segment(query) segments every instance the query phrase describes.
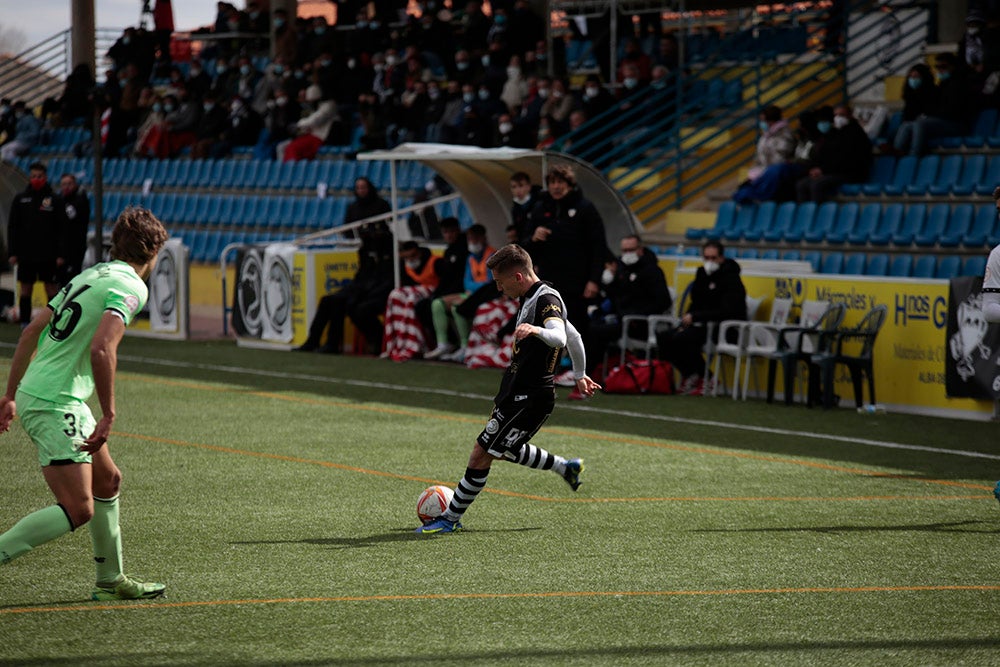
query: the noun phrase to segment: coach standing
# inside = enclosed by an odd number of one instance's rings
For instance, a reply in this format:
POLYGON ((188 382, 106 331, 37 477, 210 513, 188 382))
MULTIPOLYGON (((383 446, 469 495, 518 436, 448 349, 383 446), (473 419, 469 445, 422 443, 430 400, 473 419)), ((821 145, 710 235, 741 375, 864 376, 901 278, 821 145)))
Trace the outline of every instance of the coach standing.
POLYGON ((59 290, 57 264, 61 261, 59 240, 65 229, 65 212, 47 181, 47 168, 43 163, 35 162, 29 166, 29 186, 14 198, 9 218, 8 238, 9 260, 10 266, 16 266, 20 292, 19 306, 21 326, 26 326, 31 318, 31 303, 34 284, 39 281, 44 283, 47 297, 50 301, 59 290))

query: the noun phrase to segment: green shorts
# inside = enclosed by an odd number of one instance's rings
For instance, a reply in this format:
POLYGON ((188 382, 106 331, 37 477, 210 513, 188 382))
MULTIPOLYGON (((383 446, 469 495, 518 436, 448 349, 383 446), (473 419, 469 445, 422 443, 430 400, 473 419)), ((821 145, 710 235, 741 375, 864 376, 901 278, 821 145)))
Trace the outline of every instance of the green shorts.
POLYGON ((43 467, 71 463, 91 463, 92 459, 90 454, 79 450, 85 440, 93 431, 96 426, 96 422, 88 405, 82 402, 57 403, 38 398, 18 391, 15 399, 18 413, 23 428, 37 447, 39 463, 43 467))

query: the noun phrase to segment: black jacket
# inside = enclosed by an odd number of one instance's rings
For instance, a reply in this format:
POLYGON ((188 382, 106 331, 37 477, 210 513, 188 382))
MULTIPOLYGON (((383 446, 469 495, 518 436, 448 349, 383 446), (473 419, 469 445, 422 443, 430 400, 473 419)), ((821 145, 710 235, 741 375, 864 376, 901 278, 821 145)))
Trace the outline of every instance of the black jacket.
POLYGON ((60 241, 65 225, 65 214, 49 184, 36 191, 29 187, 15 197, 12 203, 8 227, 8 255, 17 257, 19 262, 54 262, 56 258, 61 257, 62 247, 60 241))
POLYGON ((583 197, 579 189, 575 188, 560 200, 556 200, 547 192, 543 192, 529 215, 524 233, 525 247, 539 271, 538 275, 553 284, 562 294, 564 298, 580 298, 588 280, 599 284, 605 262, 612 260, 613 256, 607 246, 603 222, 597 210, 591 202, 583 197), (551 229, 551 235, 544 241, 538 242, 530 240, 538 226, 551 229))
POLYGON ((440 280, 438 288, 434 292, 434 297, 464 292, 464 276, 468 254, 467 241, 464 235, 461 235, 458 240, 447 246, 443 254, 442 259, 435 267, 440 280))
POLYGON ((747 320, 746 291, 740 276, 740 267, 733 259, 725 258, 718 270, 710 276, 699 266, 691 288, 687 311, 696 323, 719 322, 726 320, 747 320))
POLYGON ((523 204, 512 202, 511 213, 511 221, 517 231, 517 235, 519 242, 523 244, 528 240, 524 238, 524 232, 528 225, 528 219, 532 210, 539 200, 542 190, 540 186, 536 185, 532 185, 530 192, 528 201, 523 204))
POLYGON ((619 315, 649 315, 666 313, 670 308, 672 301, 663 272, 659 265, 655 254, 645 250, 634 265, 625 265, 619 258, 614 279, 611 283, 605 286, 605 292, 612 301, 614 311, 619 315))
MULTIPOLYGON (((375 283, 379 283, 393 279, 393 259, 392 236, 386 220, 365 224, 353 232, 362 241, 359 250, 359 269, 354 280, 375 283)), ((373 186, 365 199, 357 198, 348 207, 345 218, 345 223, 354 222, 392 211, 390 204, 379 196, 373 186)))
POLYGON ((843 176, 849 182, 855 183, 867 181, 872 159, 872 145, 870 139, 860 124, 853 120, 842 129, 832 129, 823 139, 815 154, 816 164, 826 175, 843 176))
POLYGON ((87 237, 90 220, 90 204, 88 195, 79 187, 76 192, 68 198, 60 196, 58 200, 64 212, 64 219, 65 225, 64 232, 61 236, 61 255, 69 266, 74 272, 79 272, 86 251, 87 237))

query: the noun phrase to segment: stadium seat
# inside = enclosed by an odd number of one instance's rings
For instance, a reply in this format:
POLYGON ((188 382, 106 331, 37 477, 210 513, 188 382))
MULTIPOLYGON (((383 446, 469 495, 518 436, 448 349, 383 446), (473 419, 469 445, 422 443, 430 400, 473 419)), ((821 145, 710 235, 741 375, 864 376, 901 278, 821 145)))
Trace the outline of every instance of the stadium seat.
POLYGON ((970 247, 981 247, 986 245, 987 237, 992 233, 997 221, 997 212, 994 204, 983 204, 976 208, 975 215, 969 232, 963 237, 961 242, 963 246, 970 247))
MULTIPOLYGON (((908 185, 914 181, 918 162, 916 157, 907 155, 898 159, 893 175, 893 178, 891 182, 884 185, 881 193, 892 196, 900 196, 904 194, 908 185)), ((936 156, 927 156, 930 157, 938 157, 936 156)))
POLYGON ((813 272, 820 272, 822 261, 821 253, 818 251, 807 251, 802 256, 802 260, 809 262, 812 266, 813 272))
POLYGON ((924 255, 917 258, 913 266, 912 277, 917 278, 934 278, 936 270, 936 266, 937 260, 935 256, 931 255, 924 255))
POLYGON ((879 222, 882 211, 881 205, 872 203, 868 204, 861 208, 859 217, 853 228, 846 238, 847 242, 852 245, 866 245, 870 235, 876 228, 879 222))
POLYGON ((981 276, 985 273, 986 260, 985 256, 976 255, 968 257, 963 261, 960 273, 961 276, 981 276))
POLYGON ((736 204, 732 201, 724 201, 719 207, 716 217, 715 225, 711 228, 707 229, 699 228, 688 228, 685 233, 685 238, 689 240, 695 240, 710 239, 717 240, 721 238, 725 230, 731 227, 735 219, 736 209, 736 204))
POLYGON ((119 158, 109 158, 102 163, 102 175, 104 186, 117 186, 121 184, 126 161, 119 158))
POLYGON ((835 202, 827 202, 822 204, 818 207, 812 223, 803 236, 805 241, 811 243, 822 243, 831 229, 837 216, 838 206, 835 202))
POLYGON ((859 253, 852 253, 845 256, 841 273, 849 275, 863 275, 866 259, 866 255, 863 253, 857 252, 859 253))
POLYGON ((137 160, 131 160, 126 163, 121 180, 121 185, 128 187, 137 187, 141 185, 150 166, 153 165, 153 161, 137 160))
POLYGON ((752 242, 758 242, 762 239, 765 232, 770 228, 773 223, 777 204, 771 201, 766 201, 759 204, 753 221, 743 232, 743 239, 752 242))
POLYGON ((865 275, 872 276, 884 276, 888 275, 889 263, 888 255, 884 254, 876 254, 869 256, 865 269, 865 275))
POLYGON ((293 187, 293 172, 296 162, 280 162, 274 173, 272 173, 269 189, 289 189, 293 187))
POLYGON ((901 204, 896 203, 887 205, 883 208, 882 215, 880 216, 878 225, 869 236, 869 242, 874 245, 887 245, 901 224, 905 210, 901 204))
POLYGON ((842 252, 829 252, 823 257, 820 269, 820 273, 827 274, 839 274, 841 273, 844 261, 844 257, 842 252))
POLYGON ((743 248, 738 253, 738 257, 741 259, 756 259, 759 257, 759 253, 758 249, 754 248, 743 248))
POLYGON ((935 277, 939 279, 950 279, 959 275, 961 262, 959 257, 955 256, 946 256, 941 258, 938 262, 935 277))
POLYGON ((956 247, 961 243, 962 239, 969 231, 971 227, 974 209, 971 204, 958 204, 953 207, 946 227, 943 233, 938 237, 938 244, 942 247, 956 247))
POLYGON ((777 249, 769 249, 761 252, 760 257, 761 260, 769 260, 771 261, 779 259, 779 253, 777 249))
POLYGON ((785 232, 791 225, 795 215, 796 205, 794 202, 784 202, 777 207, 771 226, 763 232, 763 240, 768 242, 775 243, 781 241, 785 232))
POLYGON ((906 209, 902 222, 891 236, 892 244, 899 246, 908 246, 912 244, 916 235, 921 229, 927 216, 927 207, 923 204, 911 204, 906 209))
MULTIPOLYGON (((975 192, 977 185, 982 181, 987 163, 986 156, 981 154, 976 154, 964 157, 962 169, 958 179, 952 186, 951 193, 957 196, 968 196, 975 192)), ((932 188, 932 194, 936 194, 932 188)))
POLYGON ((801 255, 800 251, 796 250, 789 250, 782 253, 781 258, 784 261, 798 261, 801 259, 801 255))
POLYGON ((722 232, 722 239, 729 241, 736 241, 742 238, 744 231, 750 228, 756 216, 758 206, 752 205, 743 205, 737 210, 734 222, 732 226, 722 232))
POLYGON ((998 113, 996 108, 984 108, 977 114, 971 134, 965 136, 960 139, 960 144, 968 148, 981 148, 987 145, 988 139, 994 136, 998 118, 998 113))
POLYGON ((895 255, 891 261, 889 271, 889 275, 893 277, 911 277, 913 262, 913 257, 908 254, 895 255))
POLYGON ((947 196, 958 183, 963 166, 964 160, 963 156, 959 155, 947 155, 941 160, 940 165, 936 179, 929 184, 926 190, 929 194, 936 196, 947 196))
POLYGON ((853 231, 859 217, 859 205, 853 202, 849 202, 840 205, 837 211, 837 216, 833 226, 826 235, 826 242, 840 244, 845 243, 853 231))
POLYGON ((190 238, 190 252, 191 260, 197 262, 204 262, 207 255, 206 249, 208 238, 208 231, 203 229, 193 232, 190 238))
POLYGON ((892 182, 892 178, 896 168, 896 158, 889 156, 879 156, 875 161, 871 170, 868 181, 860 186, 858 191, 853 191, 854 185, 846 184, 840 188, 845 195, 853 195, 862 193, 867 196, 879 196, 882 192, 884 187, 892 182))
POLYGON ((921 228, 915 235, 913 240, 916 245, 920 247, 931 247, 935 246, 940 238, 944 233, 948 223, 949 215, 949 208, 948 204, 941 203, 932 205, 928 211, 927 216, 921 228))
POLYGON ((817 205, 812 202, 805 202, 797 206, 792 223, 785 232, 783 237, 786 242, 793 243, 797 243, 802 241, 804 235, 811 225, 816 212, 817 205))
MULTIPOLYGON (((913 196, 921 196, 926 195, 930 186, 936 182, 941 160, 938 155, 931 154, 923 156, 919 160, 915 175, 912 180, 905 185, 905 194, 913 196)), ((887 194, 900 194, 902 193, 890 192, 887 194)))
POLYGON ((984 196, 991 196, 995 188, 1000 181, 1000 155, 995 155, 990 158, 981 180, 975 185, 975 193, 984 196))

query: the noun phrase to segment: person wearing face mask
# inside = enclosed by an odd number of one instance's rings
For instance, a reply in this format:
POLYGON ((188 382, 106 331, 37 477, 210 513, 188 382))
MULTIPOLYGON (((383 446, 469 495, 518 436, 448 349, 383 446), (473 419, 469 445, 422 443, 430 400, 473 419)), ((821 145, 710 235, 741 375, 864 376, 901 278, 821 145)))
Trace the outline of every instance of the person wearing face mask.
POLYGON ((64 208, 60 205, 47 179, 47 168, 43 163, 35 162, 29 166, 29 186, 13 199, 8 220, 8 249, 10 265, 16 267, 19 286, 20 321, 23 327, 31 320, 31 303, 34 284, 39 281, 44 283, 46 295, 51 300, 56 294, 59 288, 58 264, 63 263, 62 248, 59 240, 66 225, 64 208))
POLYGON ((668 360, 683 378, 679 393, 690 395, 702 395, 706 390, 703 375, 705 365, 702 350, 707 338, 707 324, 711 322, 718 323, 725 320, 747 320, 746 291, 740 275, 741 271, 738 262, 725 257, 723 243, 716 241, 707 241, 702 248, 703 265, 698 268, 690 288, 686 310, 677 328, 657 336, 661 358, 668 360))
POLYGON ((517 237, 514 242, 524 245, 525 241, 524 235, 528 225, 529 215, 539 200, 542 193, 541 186, 533 184, 529 175, 524 172, 517 172, 510 177, 510 190, 512 199, 511 214, 512 224, 515 228, 517 237))
POLYGON ((829 108, 823 109, 816 122, 817 130, 821 138, 813 154, 813 161, 806 165, 807 175, 796 181, 796 195, 799 202, 810 201, 820 203, 831 200, 842 183, 859 183, 867 181, 872 159, 872 144, 866 132, 853 117, 849 106, 839 105, 830 112, 829 108))
POLYGON ((299 40, 294 20, 289 20, 288 12, 281 8, 277 8, 272 11, 274 34, 273 40, 274 54, 275 58, 281 57, 283 63, 293 63, 298 62, 298 48, 299 40))
POLYGON ((202 113, 195 132, 196 139, 192 149, 191 155, 193 159, 204 159, 210 156, 215 145, 223 139, 224 133, 228 126, 228 110, 215 99, 214 95, 208 93, 202 101, 202 113))
POLYGON ((87 244, 87 237, 90 219, 90 201, 86 193, 79 185, 75 176, 65 172, 60 178, 60 192, 57 204, 62 208, 65 226, 60 235, 60 252, 62 261, 57 260, 57 282, 64 287, 70 280, 81 272, 87 244))
MULTIPOLYGON (((628 315, 653 315, 668 313, 673 303, 665 277, 654 253, 647 251, 638 235, 630 235, 620 239, 620 254, 616 260, 606 263, 601 277, 602 293, 606 298, 590 320, 586 347, 588 374, 603 359, 606 348, 621 339, 622 319, 628 315)), ((630 335, 635 338, 646 338, 645 322, 635 322, 630 327, 630 335)), ((583 396, 570 394, 575 400, 583 396)))
MULTIPOLYGON (((474 299, 477 304, 489 300, 477 294, 480 289, 493 287, 492 274, 486 267, 488 259, 494 253, 494 248, 488 245, 485 226, 474 224, 466 231, 467 251, 462 292, 440 296, 431 303, 431 309, 437 346, 424 357, 430 360, 436 359, 461 363, 465 361, 471 326, 471 317, 462 314, 458 309, 467 300, 474 299), (460 346, 456 349, 448 341, 449 322, 453 320, 460 346)), ((495 298, 496 292, 490 291, 489 298, 495 298)))
POLYGON ((385 350, 381 356, 397 362, 407 361, 426 351, 426 340, 422 326, 416 314, 416 304, 430 296, 441 281, 438 266, 442 258, 433 256, 430 250, 421 246, 415 241, 406 241, 400 245, 399 257, 402 263, 400 287, 393 289, 389 294, 386 305, 384 334, 385 350))
POLYGON ((282 156, 285 162, 315 158, 321 145, 325 142, 335 125, 340 124, 341 118, 331 91, 316 84, 312 84, 306 91, 306 101, 315 104, 315 110, 310 114, 300 119, 295 125, 295 131, 299 134, 288 143, 277 147, 278 154, 282 156))
POLYGON ((39 143, 41 138, 42 126, 41 122, 27 106, 24 101, 16 101, 12 107, 12 114, 14 122, 14 136, 12 140, 8 140, 0 149, 0 160, 11 162, 16 158, 26 154, 39 143))
POLYGON ((1000 51, 1000 36, 995 29, 987 27, 985 14, 981 9, 973 8, 968 13, 965 20, 965 31, 958 45, 957 54, 960 69, 965 70, 971 89, 979 94, 981 103, 993 102, 1000 86, 1000 51))
POLYGON ((929 67, 923 63, 919 63, 910 68, 904 84, 902 96, 904 104, 902 115, 903 121, 897 131, 893 141, 893 148, 898 155, 909 154, 919 156, 927 149, 926 142, 929 137, 927 130, 933 131, 939 124, 935 117, 941 106, 941 92, 929 67))
POLYGON ((758 201, 782 201, 794 198, 794 185, 799 175, 800 167, 793 162, 797 142, 791 127, 783 117, 781 108, 771 105, 761 111, 758 122, 761 135, 756 148, 754 162, 748 172, 748 178, 738 189, 732 199, 741 205, 758 201))
POLYGON ((502 87, 500 95, 500 99, 507 107, 509 113, 514 114, 520 107, 528 93, 528 85, 521 68, 521 58, 515 55, 510 58, 506 71, 506 78, 502 87))

